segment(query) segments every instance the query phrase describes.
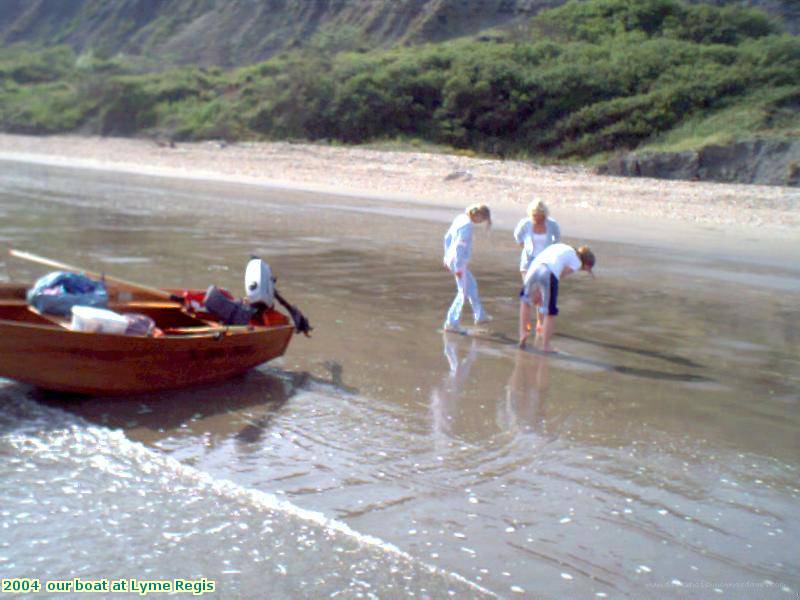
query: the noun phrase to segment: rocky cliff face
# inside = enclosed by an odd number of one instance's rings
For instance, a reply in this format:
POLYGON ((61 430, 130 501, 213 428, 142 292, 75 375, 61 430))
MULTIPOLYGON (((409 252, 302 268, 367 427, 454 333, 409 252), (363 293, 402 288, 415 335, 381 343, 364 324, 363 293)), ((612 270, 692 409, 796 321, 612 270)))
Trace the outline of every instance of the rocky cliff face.
MULTIPOLYGON (((79 51, 90 49, 109 55, 121 52, 134 55, 159 56, 168 63, 231 66, 260 62, 284 49, 301 45, 321 30, 339 34, 344 31, 365 45, 375 46, 443 40, 478 33, 491 27, 508 27, 528 19, 542 10, 563 4, 565 0, 114 0, 3 0, 0 4, 0 44, 27 42, 46 45, 67 44, 79 51)), ((790 28, 796 29, 800 19, 800 4, 795 0, 747 0, 747 4, 756 5, 786 19, 790 28)), ((742 2, 738 0, 704 0, 721 4, 742 2)))
POLYGON ((724 146, 708 146, 698 151, 691 151, 671 153, 629 154, 612 159, 597 169, 600 174, 649 177, 667 179, 696 180, 773 185, 800 186, 800 142, 772 140, 751 140, 724 146))
POLYGON ((4 0, 0 5, 0 43, 30 42, 49 45, 65 43, 80 51, 90 48, 109 54, 118 53, 160 55, 170 62, 226 66, 254 63, 268 58, 280 50, 300 45, 320 31, 340 32, 344 29, 368 45, 381 46, 407 42, 437 41, 478 32, 484 29, 532 16, 543 9, 561 4, 565 0, 259 0, 101 0, 4 0))

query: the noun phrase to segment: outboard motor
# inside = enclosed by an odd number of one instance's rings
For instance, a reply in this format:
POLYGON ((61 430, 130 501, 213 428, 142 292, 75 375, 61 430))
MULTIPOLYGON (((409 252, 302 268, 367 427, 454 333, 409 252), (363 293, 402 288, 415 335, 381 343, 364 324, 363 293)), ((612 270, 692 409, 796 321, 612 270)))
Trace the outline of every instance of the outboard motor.
POLYGON ((265 261, 254 257, 248 262, 245 273, 245 291, 247 299, 250 305, 255 306, 261 305, 269 309, 273 307, 275 299, 275 292, 274 281, 270 267, 265 261))

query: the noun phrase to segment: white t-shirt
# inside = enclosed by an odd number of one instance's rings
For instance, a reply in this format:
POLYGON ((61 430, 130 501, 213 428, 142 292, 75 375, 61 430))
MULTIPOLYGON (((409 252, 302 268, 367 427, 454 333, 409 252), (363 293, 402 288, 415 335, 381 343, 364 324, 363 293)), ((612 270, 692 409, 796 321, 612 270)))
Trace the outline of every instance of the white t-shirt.
POLYGON ((575 271, 580 271, 582 264, 574 248, 564 243, 556 243, 547 247, 535 257, 526 273, 525 282, 527 283, 535 270, 542 264, 546 265, 553 275, 559 280, 564 269, 568 267, 575 271))
POLYGON ((521 244, 523 247, 520 258, 520 271, 525 272, 533 259, 543 248, 552 243, 557 243, 560 239, 560 229, 557 223, 554 219, 547 217, 545 222, 546 226, 546 232, 542 234, 534 233, 534 225, 530 217, 526 217, 519 221, 514 231, 514 237, 517 243, 521 244))
POLYGON ((547 247, 550 236, 547 232, 541 234, 537 233, 532 233, 533 248, 533 252, 534 256, 539 254, 547 247))

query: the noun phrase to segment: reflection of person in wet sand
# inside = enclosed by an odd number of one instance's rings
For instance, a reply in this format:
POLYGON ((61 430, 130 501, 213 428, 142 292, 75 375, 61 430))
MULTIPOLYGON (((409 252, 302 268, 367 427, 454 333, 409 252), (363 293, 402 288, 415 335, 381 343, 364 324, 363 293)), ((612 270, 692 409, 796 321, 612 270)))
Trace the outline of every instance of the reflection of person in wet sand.
POLYGON ((435 432, 439 433, 444 431, 451 432, 453 415, 458 412, 461 403, 462 393, 471 368, 477 357, 478 343, 474 338, 470 340, 469 348, 465 356, 459 357, 459 346, 467 340, 459 336, 445 333, 443 335, 444 353, 449 365, 449 370, 438 387, 434 388, 431 395, 432 403, 433 427, 435 432))
POLYGON ((540 430, 545 419, 544 407, 547 390, 549 386, 549 359, 541 355, 517 352, 515 359, 515 365, 508 383, 505 408, 505 415, 500 415, 500 420, 509 429, 540 430))
POLYGON ((567 244, 557 243, 544 249, 532 262, 526 273, 520 295, 519 338, 519 347, 524 349, 530 330, 532 303, 545 316, 541 327, 537 326, 537 339, 541 334, 542 350, 546 352, 554 352, 551 341, 555 326, 555 317, 559 313, 557 303, 560 280, 575 271, 585 271, 591 274, 595 261, 594 253, 586 246, 582 246, 576 250, 567 244))

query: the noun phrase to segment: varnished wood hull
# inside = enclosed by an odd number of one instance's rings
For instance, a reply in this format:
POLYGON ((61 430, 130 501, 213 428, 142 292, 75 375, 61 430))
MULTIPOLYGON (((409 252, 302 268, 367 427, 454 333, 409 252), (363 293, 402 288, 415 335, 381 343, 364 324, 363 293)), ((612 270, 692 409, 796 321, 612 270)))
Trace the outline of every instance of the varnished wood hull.
POLYGON ((283 315, 279 323, 267 326, 225 327, 189 314, 178 303, 148 299, 147 294, 122 301, 116 289, 110 290, 111 308, 120 312, 146 313, 161 327, 174 329, 181 332, 157 338, 71 331, 65 322, 57 323, 30 310, 24 298, 28 284, 2 283, 0 287, 0 376, 50 390, 95 395, 129 395, 181 388, 225 380, 284 354, 295 329, 283 315))
POLYGON ((253 367, 280 356, 285 352, 293 332, 291 324, 225 334, 210 334, 153 338, 78 332, 49 326, 0 320, 0 376, 52 390, 97 395, 127 395, 179 388, 224 380, 244 372, 253 367))

